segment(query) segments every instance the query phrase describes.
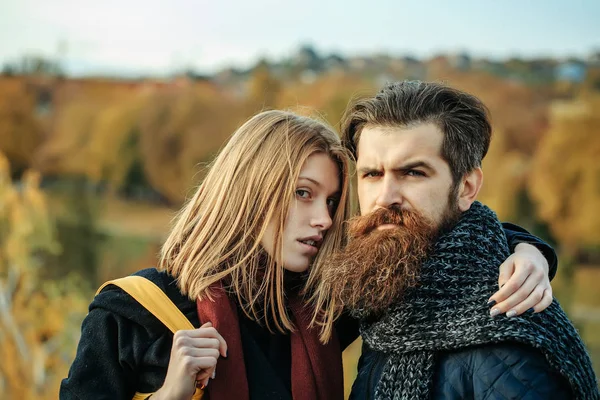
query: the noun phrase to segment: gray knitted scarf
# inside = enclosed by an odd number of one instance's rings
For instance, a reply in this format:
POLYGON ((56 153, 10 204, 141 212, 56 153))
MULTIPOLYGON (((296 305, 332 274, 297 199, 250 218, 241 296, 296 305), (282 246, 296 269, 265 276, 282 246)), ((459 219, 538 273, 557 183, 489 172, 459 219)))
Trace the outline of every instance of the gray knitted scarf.
POLYGON ((430 255, 421 269, 418 287, 407 291, 402 300, 395 304, 376 322, 362 322, 361 336, 372 349, 390 354, 376 391, 376 399, 429 399, 434 369, 434 352, 509 341, 524 343, 538 349, 544 354, 550 366, 568 379, 576 399, 600 399, 590 359, 580 338, 556 300, 542 313, 510 318, 503 316, 490 318, 487 300, 497 289, 498 266, 510 255, 504 231, 494 212, 477 201, 461 218, 455 227, 437 240, 430 255))

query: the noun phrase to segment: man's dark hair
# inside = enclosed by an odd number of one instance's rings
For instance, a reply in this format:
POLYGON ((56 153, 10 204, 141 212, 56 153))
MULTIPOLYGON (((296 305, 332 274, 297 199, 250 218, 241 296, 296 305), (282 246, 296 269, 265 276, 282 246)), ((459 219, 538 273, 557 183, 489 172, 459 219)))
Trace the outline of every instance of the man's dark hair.
POLYGON ((454 182, 458 183, 463 176, 474 169, 481 166, 481 162, 488 150, 491 138, 491 127, 488 110, 482 102, 474 96, 439 83, 415 81, 402 81, 386 85, 377 95, 359 100, 349 107, 342 120, 342 139, 346 147, 357 157, 357 148, 361 132, 365 125, 391 127, 408 127, 425 123, 435 123, 444 134, 441 151, 442 158, 449 164, 454 182))

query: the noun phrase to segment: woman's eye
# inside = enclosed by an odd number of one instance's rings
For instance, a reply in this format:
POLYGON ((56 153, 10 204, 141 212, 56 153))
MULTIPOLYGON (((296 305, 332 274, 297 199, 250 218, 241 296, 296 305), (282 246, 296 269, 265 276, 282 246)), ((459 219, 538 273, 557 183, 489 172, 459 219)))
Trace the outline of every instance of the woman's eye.
POLYGON ((302 189, 297 189, 296 192, 296 194, 298 197, 307 199, 310 198, 310 192, 306 190, 302 189))

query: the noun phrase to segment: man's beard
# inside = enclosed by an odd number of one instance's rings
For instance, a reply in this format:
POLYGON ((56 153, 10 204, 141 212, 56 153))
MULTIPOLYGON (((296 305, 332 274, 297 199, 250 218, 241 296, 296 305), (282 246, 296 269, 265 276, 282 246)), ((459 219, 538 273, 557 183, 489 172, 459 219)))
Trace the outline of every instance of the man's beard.
POLYGON ((367 215, 353 218, 349 222, 349 243, 342 251, 332 254, 325 262, 321 283, 331 294, 333 302, 342 305, 353 315, 360 318, 376 316, 383 312, 394 302, 400 300, 407 289, 414 287, 418 284, 419 270, 438 235, 454 226, 460 215, 455 201, 451 201, 440 222, 436 224, 414 211, 401 209, 396 206, 385 209, 379 209, 367 215), (377 227, 385 224, 393 224, 398 226, 390 229, 376 230, 377 227))

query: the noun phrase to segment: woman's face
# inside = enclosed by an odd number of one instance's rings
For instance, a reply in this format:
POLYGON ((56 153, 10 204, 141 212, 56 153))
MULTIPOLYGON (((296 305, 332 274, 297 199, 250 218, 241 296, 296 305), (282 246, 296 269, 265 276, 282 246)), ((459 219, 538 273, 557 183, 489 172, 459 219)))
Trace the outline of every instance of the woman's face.
MULTIPOLYGON (((332 224, 332 219, 340 197, 340 188, 339 169, 335 162, 325 153, 315 153, 308 157, 301 170, 296 186, 295 194, 286 219, 282 240, 282 260, 278 260, 285 269, 295 272, 302 272, 307 270, 313 259, 318 252, 325 234, 332 224)), ((274 256, 275 230, 275 222, 271 220, 260 243, 270 255, 274 256)))

